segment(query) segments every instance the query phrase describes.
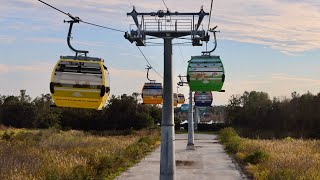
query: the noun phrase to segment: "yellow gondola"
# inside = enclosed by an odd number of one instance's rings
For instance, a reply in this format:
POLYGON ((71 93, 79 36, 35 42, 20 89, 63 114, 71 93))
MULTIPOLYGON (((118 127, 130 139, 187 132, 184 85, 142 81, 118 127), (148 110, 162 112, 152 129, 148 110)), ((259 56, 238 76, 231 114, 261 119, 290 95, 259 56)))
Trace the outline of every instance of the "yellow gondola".
POLYGON ((177 106, 179 101, 178 98, 178 94, 176 93, 173 94, 173 98, 174 104, 173 102, 174 106, 175 108, 177 106))
POLYGON ((185 100, 185 98, 184 94, 179 93, 178 96, 178 104, 184 104, 185 100))
POLYGON ((54 101, 56 106, 60 107, 84 108, 101 110, 104 106, 106 101, 108 98, 110 90, 109 77, 107 69, 104 65, 104 60, 96 58, 84 57, 83 58, 79 57, 75 60, 74 56, 61 57, 61 58, 54 68, 51 78, 50 89, 54 101))
POLYGON ((163 92, 162 88, 162 84, 160 83, 151 82, 149 83, 145 83, 142 90, 142 94, 143 104, 162 104, 163 99, 162 96, 163 92))
POLYGON ((149 72, 152 68, 151 66, 147 66, 147 78, 150 82, 149 83, 145 83, 142 89, 142 96, 143 104, 153 104, 155 105, 162 104, 163 98, 163 91, 162 84, 160 83, 156 83, 155 80, 153 80, 149 79, 149 72))
POLYGON ((68 16, 73 20, 67 21, 70 25, 67 39, 68 47, 77 54, 74 56, 62 56, 56 65, 54 69, 51 77, 50 88, 55 106, 60 107, 83 108, 100 110, 104 107, 105 103, 108 98, 110 90, 109 75, 107 69, 104 65, 104 60, 99 58, 87 57, 88 51, 78 50, 72 47, 71 43, 71 39, 72 29, 74 23, 79 23, 80 21, 79 17, 74 17, 70 15, 68 16))

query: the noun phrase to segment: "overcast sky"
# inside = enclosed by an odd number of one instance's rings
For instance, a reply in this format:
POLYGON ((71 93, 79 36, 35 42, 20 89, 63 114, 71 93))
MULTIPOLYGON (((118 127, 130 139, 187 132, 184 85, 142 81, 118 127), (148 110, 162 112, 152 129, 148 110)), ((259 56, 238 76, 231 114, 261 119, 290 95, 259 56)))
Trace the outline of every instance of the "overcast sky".
MULTIPOLYGON (((320 0, 214 0, 213 17, 210 27, 219 26, 218 45, 215 55, 220 55, 225 67, 226 73, 225 93, 214 93, 214 105, 226 104, 231 94, 241 94, 245 91, 255 90, 268 92, 272 96, 289 96, 294 91, 301 93, 311 92, 316 93, 320 92, 320 0)), ((20 89, 25 89, 33 98, 49 91, 49 84, 51 72, 60 55, 73 55, 66 43, 68 24, 63 23, 68 17, 42 4, 36 0, 0 0, 0 49, 1 54, 0 63, 0 95, 17 95, 20 89)), ((111 93, 116 95, 140 92, 143 84, 146 80, 145 61, 137 48, 123 37, 123 33, 111 31, 82 24, 76 24, 73 33, 73 43, 76 48, 90 50, 90 56, 104 58, 106 66, 110 69, 111 81, 111 93)), ((79 16, 83 20, 127 31, 133 22, 131 18, 126 16, 126 13, 132 11, 132 4, 136 7, 137 11, 144 12, 156 11, 165 8, 161 0, 74 0, 70 1, 62 0, 45 0, 50 4, 75 16, 79 16)), ((174 46, 173 53, 174 77, 180 74, 185 75, 187 66, 186 62, 194 55, 199 55, 204 47, 181 46, 181 54, 178 46, 174 46)), ((198 12, 203 4, 205 12, 209 12, 211 0, 186 0, 182 1, 166 0, 166 3, 171 11, 188 12, 198 12)), ((141 48, 156 70, 163 74, 163 47, 150 46, 141 48)), ((151 73, 151 78, 163 81, 155 73, 151 73)), ((188 88, 180 88, 180 92, 188 94, 188 88)), ((207 26, 208 19, 206 19, 203 26, 207 26)), ((179 79, 175 78, 175 82, 179 79)))

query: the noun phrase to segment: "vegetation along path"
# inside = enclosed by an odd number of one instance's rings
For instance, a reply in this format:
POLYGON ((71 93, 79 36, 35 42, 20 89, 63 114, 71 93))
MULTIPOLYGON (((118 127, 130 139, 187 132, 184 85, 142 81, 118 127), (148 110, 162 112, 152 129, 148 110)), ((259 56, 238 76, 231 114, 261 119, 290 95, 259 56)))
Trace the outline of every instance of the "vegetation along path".
MULTIPOLYGON (((196 134, 195 137, 195 150, 186 150, 187 138, 187 134, 176 134, 176 162, 177 180, 192 180, 196 179, 207 180, 238 180, 247 179, 245 175, 240 172, 237 167, 232 161, 232 160, 225 152, 222 145, 218 143, 217 137, 216 135, 196 134)), ((160 162, 160 149, 158 148, 157 150, 147 157, 134 167, 125 172, 116 179, 119 180, 139 180, 143 179, 154 180, 159 180, 160 162)))

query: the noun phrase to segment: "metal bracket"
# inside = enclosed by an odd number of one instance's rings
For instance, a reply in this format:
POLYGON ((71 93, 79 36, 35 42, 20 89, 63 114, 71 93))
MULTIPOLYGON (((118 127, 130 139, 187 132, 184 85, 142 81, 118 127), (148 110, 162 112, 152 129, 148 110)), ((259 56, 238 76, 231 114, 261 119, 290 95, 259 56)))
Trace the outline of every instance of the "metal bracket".
POLYGON ((78 50, 74 48, 73 47, 71 44, 72 32, 73 24, 75 23, 79 23, 81 21, 79 17, 74 17, 70 15, 69 17, 73 19, 69 21, 64 21, 64 23, 68 23, 70 24, 68 33, 67 42, 70 49, 76 53, 76 57, 78 57, 79 54, 84 54, 86 58, 88 56, 86 55, 90 52, 88 51, 82 50, 78 50))
MULTIPOLYGON (((216 34, 217 32, 220 33, 220 31, 216 31, 216 30, 218 27, 219 26, 215 26, 215 27, 210 29, 209 32, 212 32, 214 36, 214 48, 210 51, 203 51, 202 54, 205 55, 209 55, 210 56, 212 52, 214 52, 216 50, 217 46, 217 41, 216 34)), ((209 38, 207 42, 208 42, 210 38, 209 38)))
POLYGON ((147 68, 144 69, 147 69, 147 78, 151 83, 155 83, 157 81, 155 80, 151 80, 149 77, 149 72, 151 68, 152 70, 152 67, 147 65, 147 68))
POLYGON ((183 79, 188 77, 187 76, 183 76, 179 75, 178 77, 180 80, 181 81, 176 84, 179 86, 184 86, 188 85, 188 82, 183 79))
POLYGON ((208 34, 203 30, 199 30, 205 16, 210 15, 201 8, 200 12, 196 13, 186 13, 172 12, 168 10, 164 11, 160 10, 156 12, 144 13, 138 13, 135 8, 129 13, 127 13, 127 16, 131 16, 137 29, 135 30, 130 30, 130 32, 125 32, 124 37, 132 43, 135 42, 137 46, 146 46, 146 36, 150 36, 158 38, 162 38, 166 37, 175 38, 186 36, 191 36, 191 41, 193 46, 202 46, 201 41, 208 41, 208 34), (154 18, 158 18, 163 21, 154 22, 154 18), (195 17, 199 17, 196 22, 195 17), (142 19, 139 22, 139 17, 142 19))

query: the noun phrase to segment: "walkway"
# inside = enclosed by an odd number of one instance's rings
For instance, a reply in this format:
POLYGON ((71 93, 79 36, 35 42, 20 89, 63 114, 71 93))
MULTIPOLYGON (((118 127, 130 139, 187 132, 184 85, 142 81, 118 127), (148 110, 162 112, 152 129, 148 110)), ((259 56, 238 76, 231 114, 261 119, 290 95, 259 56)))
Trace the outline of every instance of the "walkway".
MULTIPOLYGON (((187 138, 187 134, 176 134, 176 179, 179 180, 242 180, 247 178, 242 174, 241 174, 236 165, 233 163, 231 158, 224 152, 223 147, 216 139, 216 135, 195 134, 195 150, 186 150, 187 138)), ((134 167, 125 172, 116 179, 118 180, 159 180, 160 162, 160 148, 159 148, 147 157, 134 167)))

